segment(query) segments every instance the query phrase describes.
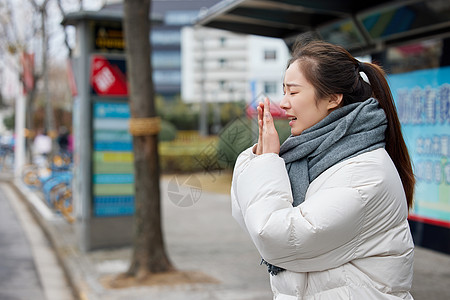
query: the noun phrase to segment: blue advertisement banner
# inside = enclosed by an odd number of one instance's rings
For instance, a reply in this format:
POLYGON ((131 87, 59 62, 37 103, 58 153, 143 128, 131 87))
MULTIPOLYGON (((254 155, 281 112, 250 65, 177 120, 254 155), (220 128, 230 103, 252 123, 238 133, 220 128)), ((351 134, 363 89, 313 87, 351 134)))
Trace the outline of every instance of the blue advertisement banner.
POLYGON ((93 192, 94 200, 93 207, 94 215, 98 217, 125 216, 134 214, 134 165, 132 138, 128 130, 129 124, 130 112, 128 103, 124 102, 113 102, 99 101, 93 103, 93 150, 92 154, 93 168, 93 192))
POLYGON ((128 103, 114 103, 96 102, 98 103, 94 103, 94 109, 93 114, 94 118, 122 118, 126 119, 130 118, 130 112, 128 103))
POLYGON ((442 68, 423 70, 389 76, 389 82, 397 108, 404 135, 413 163, 417 183, 412 216, 441 226, 450 227, 450 89, 450 66, 442 68))

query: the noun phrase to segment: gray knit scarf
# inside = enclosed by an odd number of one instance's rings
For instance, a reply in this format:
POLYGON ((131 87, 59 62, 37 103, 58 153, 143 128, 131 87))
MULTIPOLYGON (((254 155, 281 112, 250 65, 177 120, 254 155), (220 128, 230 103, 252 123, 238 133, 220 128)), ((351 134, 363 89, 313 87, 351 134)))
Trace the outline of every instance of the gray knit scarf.
MULTIPOLYGON (((304 201, 309 184, 323 172, 334 165, 344 160, 385 146, 385 131, 387 127, 387 120, 384 111, 380 108, 376 99, 371 98, 366 101, 347 105, 332 112, 318 123, 307 129, 297 136, 291 136, 280 146, 280 155, 285 161, 293 196, 293 206, 296 207, 304 201)), ((269 273, 275 275, 284 269, 271 265, 263 259, 262 263, 267 264, 269 273)))

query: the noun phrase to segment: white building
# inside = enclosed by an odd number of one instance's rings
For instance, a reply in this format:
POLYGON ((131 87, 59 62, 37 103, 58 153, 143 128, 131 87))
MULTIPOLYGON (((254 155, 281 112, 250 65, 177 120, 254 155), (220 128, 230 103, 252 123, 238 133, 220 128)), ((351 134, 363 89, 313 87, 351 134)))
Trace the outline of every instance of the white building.
POLYGON ((283 76, 289 57, 289 51, 282 39, 277 39, 258 36, 238 34, 227 31, 202 27, 185 27, 182 31, 182 84, 181 91, 182 99, 186 102, 231 102, 244 100, 248 103, 252 102, 257 97, 265 94, 273 101, 277 102, 281 101, 283 76))

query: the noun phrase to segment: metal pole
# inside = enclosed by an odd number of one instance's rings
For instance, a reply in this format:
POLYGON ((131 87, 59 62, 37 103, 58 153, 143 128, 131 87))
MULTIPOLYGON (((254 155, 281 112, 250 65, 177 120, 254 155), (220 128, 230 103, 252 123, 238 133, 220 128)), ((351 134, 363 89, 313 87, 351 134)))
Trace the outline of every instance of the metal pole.
POLYGON ((205 57, 206 53, 205 46, 205 40, 204 36, 201 31, 200 27, 198 31, 197 29, 197 34, 200 33, 200 42, 201 54, 200 61, 201 83, 201 100, 200 107, 199 126, 200 136, 208 136, 207 120, 208 110, 207 104, 208 105, 206 97, 206 88, 205 84, 206 78, 205 70, 206 72, 205 63, 205 57))
POLYGON ((48 36, 46 32, 46 4, 42 6, 41 11, 42 16, 41 21, 43 39, 42 37, 43 45, 42 43, 43 67, 44 89, 44 93, 46 100, 46 121, 45 127, 49 133, 54 130, 54 125, 52 105, 49 93, 48 63, 48 36))
POLYGON ((26 101, 26 97, 23 93, 19 92, 18 98, 16 99, 15 108, 15 137, 14 160, 14 173, 15 177, 20 177, 22 169, 25 163, 25 124, 26 104, 25 106, 26 101))

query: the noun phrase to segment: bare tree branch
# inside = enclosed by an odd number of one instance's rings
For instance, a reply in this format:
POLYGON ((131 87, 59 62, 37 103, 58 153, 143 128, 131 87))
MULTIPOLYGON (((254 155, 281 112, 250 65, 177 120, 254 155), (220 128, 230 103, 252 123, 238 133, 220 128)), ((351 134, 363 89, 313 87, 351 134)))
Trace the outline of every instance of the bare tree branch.
MULTIPOLYGON (((68 52, 69 58, 72 57, 72 48, 70 47, 68 35, 65 26, 63 30, 64 32, 64 43, 68 50, 68 52)), ((62 5, 61 0, 57 0, 57 4, 60 11, 63 17, 66 15, 62 5)), ((82 5, 81 3, 83 2, 80 2, 81 6, 82 5)))

